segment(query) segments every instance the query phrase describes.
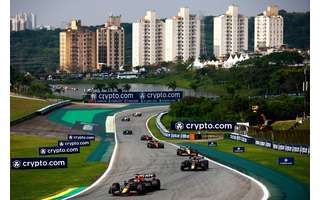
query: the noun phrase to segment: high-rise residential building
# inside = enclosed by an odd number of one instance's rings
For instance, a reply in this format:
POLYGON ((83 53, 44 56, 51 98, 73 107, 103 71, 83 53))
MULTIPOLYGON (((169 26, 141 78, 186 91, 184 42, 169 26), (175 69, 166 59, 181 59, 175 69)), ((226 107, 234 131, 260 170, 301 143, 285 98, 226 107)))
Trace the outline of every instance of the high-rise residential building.
POLYGON ((125 39, 124 28, 120 26, 121 16, 110 16, 105 24, 105 26, 100 28, 96 30, 97 38, 97 67, 100 68, 104 65, 116 69, 119 67, 124 65, 124 60, 125 56, 124 53, 125 43, 125 39))
POLYGON ((60 70, 70 73, 94 71, 96 70, 96 33, 89 30, 87 27, 81 26, 81 20, 72 20, 70 26, 64 31, 60 33, 60 70))
POLYGON ((233 54, 240 53, 244 51, 248 50, 248 18, 245 16, 239 14, 239 7, 235 5, 230 5, 228 9, 225 14, 218 16, 214 18, 214 52, 215 56, 220 58, 224 57, 228 54, 233 54))
POLYGON ((156 13, 153 11, 147 11, 146 16, 142 17, 139 21, 132 24, 132 65, 134 66, 151 65, 160 62, 164 60, 165 42, 164 33, 165 35, 165 24, 164 20, 158 19, 156 17, 156 13))
POLYGON ((179 59, 181 59, 185 61, 190 58, 194 58, 195 59, 199 57, 200 53, 200 33, 201 35, 200 19, 195 15, 189 14, 189 8, 183 6, 178 13, 178 15, 168 19, 166 19, 165 26, 165 61, 173 61, 179 59))
POLYGON ((36 19, 36 15, 33 13, 27 13, 26 12, 18 14, 14 17, 10 18, 10 27, 11 27, 10 31, 22 31, 27 29, 29 30, 33 30, 37 28, 36 19))
POLYGON ((255 18, 255 31, 254 46, 256 51, 260 48, 277 48, 281 47, 282 44, 283 46, 283 17, 278 14, 278 10, 279 10, 278 6, 274 5, 272 5, 267 7, 267 10, 263 12, 263 15, 257 16, 255 18))

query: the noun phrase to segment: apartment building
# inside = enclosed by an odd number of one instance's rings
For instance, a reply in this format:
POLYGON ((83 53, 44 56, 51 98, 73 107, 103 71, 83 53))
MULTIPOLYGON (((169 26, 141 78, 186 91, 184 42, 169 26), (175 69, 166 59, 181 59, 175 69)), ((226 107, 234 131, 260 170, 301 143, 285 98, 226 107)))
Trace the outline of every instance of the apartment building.
POLYGON ((104 27, 97 29, 96 33, 97 37, 97 68, 99 69, 103 66, 111 67, 114 69, 118 69, 119 67, 124 65, 125 53, 125 36, 123 27, 120 26, 121 20, 121 16, 110 16, 104 26, 104 27))
POLYGON ((157 19, 155 11, 147 11, 146 16, 142 17, 139 21, 132 24, 132 66, 152 65, 153 64, 158 63, 164 60, 165 40, 164 36, 165 32, 165 24, 164 20, 157 19))
POLYGON ((191 15, 189 12, 189 8, 185 7, 181 7, 179 11, 177 16, 173 16, 172 18, 166 19, 165 24, 165 61, 173 61, 179 59, 186 61, 190 58, 194 58, 195 59, 199 57, 200 53, 200 34, 201 29, 200 24, 200 19, 195 15, 191 15))
POLYGON ((97 66, 96 61, 96 33, 89 30, 87 27, 81 26, 81 20, 72 20, 70 26, 64 31, 60 33, 60 70, 65 72, 72 73, 82 72, 95 71, 97 66))
POLYGON ((22 31, 27 29, 30 30, 35 30, 37 27, 36 15, 34 13, 30 12, 29 13, 23 12, 25 13, 20 13, 15 15, 14 17, 10 18, 10 31, 22 31))
POLYGON ((283 17, 278 14, 279 9, 277 5, 272 5, 267 7, 267 10, 263 12, 263 15, 257 16, 255 18, 255 27, 254 46, 256 51, 260 49, 261 48, 277 48, 281 47, 282 44, 283 46, 283 17))
POLYGON ((243 52, 248 50, 248 18, 245 16, 239 14, 239 7, 235 5, 230 5, 227 10, 225 14, 218 16, 214 18, 214 53, 216 57, 223 58, 228 54, 234 54, 243 52))

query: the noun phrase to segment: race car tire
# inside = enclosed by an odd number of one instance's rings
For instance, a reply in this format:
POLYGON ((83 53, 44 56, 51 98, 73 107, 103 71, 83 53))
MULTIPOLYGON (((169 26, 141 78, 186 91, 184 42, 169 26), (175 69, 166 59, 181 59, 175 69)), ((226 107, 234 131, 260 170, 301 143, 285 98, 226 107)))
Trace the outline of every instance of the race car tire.
POLYGON ((153 188, 152 182, 150 181, 144 181, 145 188, 147 191, 151 191, 153 188))
POLYGON ((145 186, 143 183, 139 183, 137 186, 137 193, 140 194, 145 194, 146 191, 145 186))
POLYGON ((179 149, 177 149, 177 155, 181 155, 181 150, 179 149))
POLYGON ((148 143, 147 146, 149 148, 153 148, 150 146, 152 145, 148 143))
POLYGON ((118 191, 120 191, 120 184, 118 183, 113 183, 110 189, 111 193, 114 194, 118 191))
POLYGON ((162 142, 160 145, 159 143, 159 148, 164 148, 164 144, 162 142))
POLYGON ((155 179, 153 180, 152 181, 152 186, 154 189, 155 190, 160 190, 160 186, 161 184, 159 179, 155 179))

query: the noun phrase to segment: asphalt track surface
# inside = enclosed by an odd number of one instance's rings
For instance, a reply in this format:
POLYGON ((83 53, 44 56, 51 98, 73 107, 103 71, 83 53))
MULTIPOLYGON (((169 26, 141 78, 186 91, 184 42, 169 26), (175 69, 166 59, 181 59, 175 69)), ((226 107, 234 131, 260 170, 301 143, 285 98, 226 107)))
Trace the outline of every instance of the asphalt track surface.
POLYGON ((116 117, 116 132, 118 140, 118 150, 111 170, 107 176, 93 188, 72 199, 100 200, 111 199, 145 199, 174 200, 179 199, 187 200, 196 199, 202 200, 206 199, 223 200, 257 200, 262 198, 263 192, 261 188, 253 181, 241 175, 230 170, 210 162, 208 171, 180 171, 180 164, 185 158, 176 156, 176 149, 173 145, 165 144, 165 149, 148 149, 145 142, 140 140, 140 136, 144 134, 149 134, 148 130, 146 126, 146 122, 151 116, 168 109, 167 107, 148 107, 150 108, 135 109, 119 113, 116 117), (149 173, 151 172, 156 173, 157 177, 161 180, 161 190, 152 192, 142 196, 133 195, 124 197, 114 196, 108 194, 108 190, 112 183, 117 182, 121 184, 138 173, 149 173), (123 135, 122 130, 129 129, 133 130, 133 135, 123 135), (142 117, 132 117, 131 115, 137 111, 142 112, 142 117), (121 122, 123 116, 130 116, 130 122, 121 122))

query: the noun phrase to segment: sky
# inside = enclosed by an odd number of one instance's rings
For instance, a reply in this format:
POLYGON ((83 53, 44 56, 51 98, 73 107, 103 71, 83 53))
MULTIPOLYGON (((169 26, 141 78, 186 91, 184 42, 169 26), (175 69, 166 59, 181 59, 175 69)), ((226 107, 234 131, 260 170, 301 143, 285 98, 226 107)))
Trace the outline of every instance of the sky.
POLYGON ((165 18, 177 15, 179 8, 185 6, 190 7, 190 14, 213 15, 222 15, 227 9, 228 5, 235 4, 239 6, 240 15, 241 14, 248 16, 254 16, 264 11, 268 5, 274 4, 290 12, 294 11, 299 12, 305 12, 310 10, 310 0, 10 0, 10 15, 13 16, 20 12, 32 12, 37 15, 38 25, 51 25, 56 27, 60 27, 74 18, 81 19, 83 25, 99 25, 104 23, 109 15, 122 15, 122 22, 133 22, 138 20, 143 16, 147 10, 155 10, 158 17, 165 18))

